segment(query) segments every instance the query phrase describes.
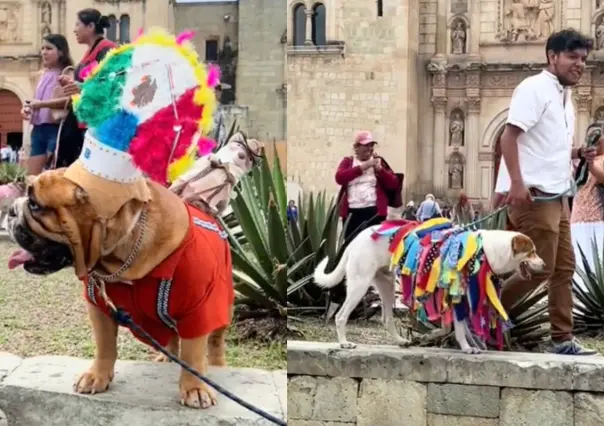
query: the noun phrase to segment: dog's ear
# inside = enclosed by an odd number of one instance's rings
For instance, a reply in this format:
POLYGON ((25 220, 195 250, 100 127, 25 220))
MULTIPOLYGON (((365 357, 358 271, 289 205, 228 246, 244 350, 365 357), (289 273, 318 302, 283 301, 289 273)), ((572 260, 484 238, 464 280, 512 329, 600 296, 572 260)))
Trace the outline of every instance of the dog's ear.
POLYGON ((530 238, 522 234, 520 234, 513 237, 511 242, 513 255, 515 256, 522 253, 526 253, 527 254, 535 250, 534 244, 530 238))

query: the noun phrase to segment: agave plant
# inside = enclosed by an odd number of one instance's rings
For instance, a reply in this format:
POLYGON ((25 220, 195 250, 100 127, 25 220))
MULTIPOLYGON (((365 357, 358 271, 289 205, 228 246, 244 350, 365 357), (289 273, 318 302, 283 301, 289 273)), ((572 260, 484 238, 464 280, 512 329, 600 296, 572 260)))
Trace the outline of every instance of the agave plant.
POLYGON ((576 301, 573 315, 574 319, 575 334, 591 336, 601 335, 604 331, 604 258, 600 256, 598 245, 594 237, 592 241, 592 262, 589 261, 582 248, 579 246, 581 258, 581 266, 578 266, 576 271, 580 280, 573 279, 573 293, 576 301))
POLYGON ((288 224, 286 211, 287 207, 286 183, 282 172, 280 159, 277 154, 271 169, 264 153, 261 161, 247 176, 243 177, 235 190, 236 197, 231 201, 232 213, 222 218, 223 225, 227 231, 231 245, 235 286, 238 296, 237 303, 255 316, 287 317, 287 309, 316 311, 316 307, 324 304, 324 294, 316 285, 308 286, 312 281, 312 273, 317 261, 328 255, 333 259, 338 253, 337 213, 334 201, 323 193, 311 194, 300 198, 298 209, 298 221, 288 224))
POLYGON ((0 164, 0 185, 8 184, 9 183, 19 181, 24 179, 26 175, 26 170, 17 163, 12 163, 4 162, 0 164))

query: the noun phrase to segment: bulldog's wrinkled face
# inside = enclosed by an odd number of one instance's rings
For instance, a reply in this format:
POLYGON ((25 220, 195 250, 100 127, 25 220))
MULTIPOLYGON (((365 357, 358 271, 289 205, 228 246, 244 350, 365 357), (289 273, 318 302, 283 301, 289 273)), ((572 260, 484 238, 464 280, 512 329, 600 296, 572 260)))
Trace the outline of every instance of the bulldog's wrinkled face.
POLYGON ((11 206, 8 213, 8 231, 12 238, 21 248, 14 253, 9 260, 9 268, 14 268, 23 265, 25 270, 33 274, 42 275, 50 274, 70 266, 74 266, 75 258, 73 233, 78 231, 82 224, 77 222, 90 222, 91 213, 85 200, 86 196, 85 192, 70 181, 63 177, 63 169, 45 172, 39 176, 28 179, 26 191, 26 196, 18 198, 11 206), (74 218, 81 212, 80 218, 76 222, 74 218))
POLYGON ((525 279, 530 279, 533 272, 542 272, 545 266, 545 262, 537 255, 535 246, 532 240, 528 237, 522 234, 512 237, 512 251, 516 265, 517 263, 516 272, 525 279))

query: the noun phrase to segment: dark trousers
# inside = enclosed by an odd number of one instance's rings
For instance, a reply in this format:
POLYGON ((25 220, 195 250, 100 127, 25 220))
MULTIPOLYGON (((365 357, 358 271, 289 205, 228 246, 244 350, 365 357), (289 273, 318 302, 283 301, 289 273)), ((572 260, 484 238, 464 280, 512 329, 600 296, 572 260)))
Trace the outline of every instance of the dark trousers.
POLYGON ((349 209, 347 220, 349 221, 344 234, 347 241, 350 236, 359 233, 368 227, 378 224, 384 221, 387 217, 383 216, 377 216, 377 207, 366 207, 368 208, 349 209))

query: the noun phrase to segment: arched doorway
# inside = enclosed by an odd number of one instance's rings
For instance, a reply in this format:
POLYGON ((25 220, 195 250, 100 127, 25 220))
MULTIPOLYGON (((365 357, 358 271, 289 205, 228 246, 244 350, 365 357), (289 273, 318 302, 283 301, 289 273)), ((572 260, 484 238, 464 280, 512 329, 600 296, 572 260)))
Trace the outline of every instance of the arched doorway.
POLYGON ((22 104, 18 96, 9 90, 4 89, 0 89, 0 147, 4 147, 9 144, 13 147, 21 148, 23 141, 23 121, 20 114, 22 104))
POLYGON ((493 192, 496 185, 498 173, 502 158, 501 147, 500 140, 501 142, 501 136, 503 132, 503 128, 498 133, 493 149, 493 175, 492 186, 493 192))

